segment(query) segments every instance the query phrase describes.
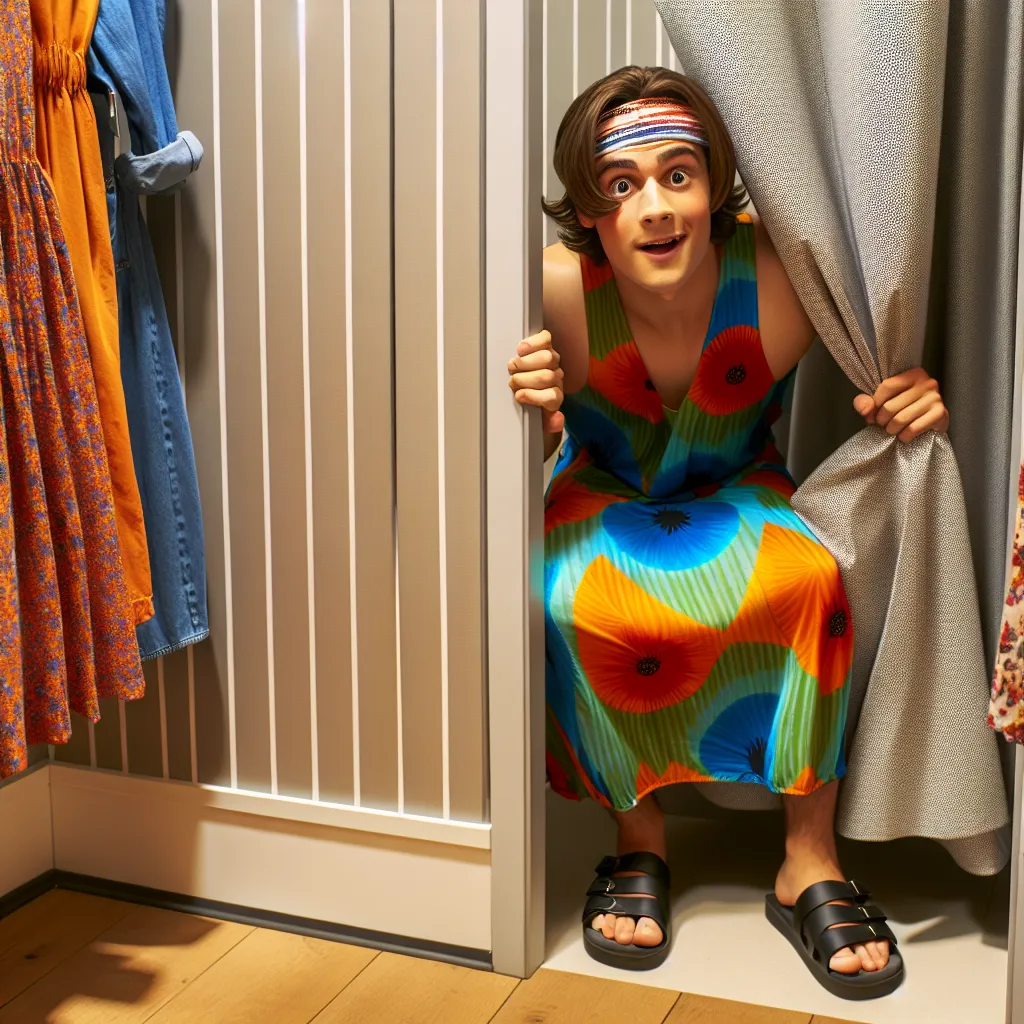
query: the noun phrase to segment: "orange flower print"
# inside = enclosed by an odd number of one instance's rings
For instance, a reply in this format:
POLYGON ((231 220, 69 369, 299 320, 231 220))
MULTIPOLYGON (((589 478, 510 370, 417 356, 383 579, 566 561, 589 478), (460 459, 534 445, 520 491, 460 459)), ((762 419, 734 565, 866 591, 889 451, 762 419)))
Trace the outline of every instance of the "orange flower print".
POLYGON ((723 330, 711 341, 701 358, 696 375, 689 391, 689 398, 704 412, 713 416, 727 415, 746 408, 762 400, 774 385, 774 377, 765 359, 759 331, 750 325, 737 325, 723 330))
POLYGON ((853 631, 850 612, 838 567, 830 553, 821 545, 799 533, 768 522, 763 528, 762 539, 754 574, 763 589, 772 617, 786 641, 794 649, 799 665, 817 679, 820 693, 827 695, 841 688, 847 679, 853 656, 853 631))
POLYGON ((710 777, 698 772, 687 766, 670 761, 665 771, 660 775, 644 762, 640 763, 636 779, 636 800, 640 800, 649 793, 664 786, 677 783, 711 781, 710 777))
POLYGON ((782 791, 786 794, 800 796, 809 795, 814 792, 824 784, 818 779, 812 766, 806 766, 802 771, 791 787, 782 791))
POLYGON ((590 490, 578 482, 569 467, 552 480, 545 503, 545 535, 556 528, 565 524, 585 521, 600 513, 610 504, 627 500, 620 496, 595 492, 590 490))
POLYGON ((588 382, 592 388, 620 409, 643 417, 653 423, 660 423, 665 416, 659 394, 649 376, 638 349, 633 341, 618 346, 602 360, 591 356, 588 382))
POLYGON ((724 647, 722 632, 700 624, 657 601, 617 569, 602 555, 591 563, 577 589, 574 607, 574 620, 581 663, 598 699, 618 711, 641 714, 668 707, 688 698, 702 686, 724 647))

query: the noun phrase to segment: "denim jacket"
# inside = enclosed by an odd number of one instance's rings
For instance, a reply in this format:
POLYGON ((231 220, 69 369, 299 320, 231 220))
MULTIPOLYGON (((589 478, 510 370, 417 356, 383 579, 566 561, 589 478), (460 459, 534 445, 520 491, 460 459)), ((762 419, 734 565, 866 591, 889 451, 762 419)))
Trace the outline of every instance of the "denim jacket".
POLYGON ((149 545, 156 617, 137 628, 141 657, 155 658, 204 639, 209 634, 202 520, 194 456, 181 382, 155 258, 138 196, 176 192, 200 165, 203 147, 191 132, 178 132, 163 52, 164 0, 102 0, 89 54, 90 87, 95 102, 107 187, 109 221, 117 278, 121 368, 135 469, 139 483, 149 545), (128 121, 118 123, 122 152, 115 160, 115 121, 109 115, 116 94, 128 121))

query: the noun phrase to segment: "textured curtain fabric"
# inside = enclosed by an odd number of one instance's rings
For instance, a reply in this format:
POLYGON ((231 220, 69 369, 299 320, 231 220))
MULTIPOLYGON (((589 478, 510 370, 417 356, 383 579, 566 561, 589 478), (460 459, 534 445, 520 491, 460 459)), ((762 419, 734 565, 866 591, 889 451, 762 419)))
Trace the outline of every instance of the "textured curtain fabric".
POLYGON ((793 505, 831 550, 841 567, 854 615, 856 646, 848 744, 849 771, 841 799, 837 827, 848 837, 876 841, 916 834, 942 840, 964 868, 980 873, 997 871, 1006 858, 1007 806, 996 737, 987 727, 988 680, 1004 585, 1021 137, 1020 68, 1022 0, 997 5, 887 0, 883 3, 848 0, 655 0, 684 70, 704 86, 719 107, 735 141, 740 172, 821 340, 801 368, 790 433, 791 463, 803 481, 793 505), (950 440, 931 433, 906 446, 875 427, 856 430, 850 403, 856 391, 873 392, 881 380, 923 362, 939 374, 952 417, 951 436, 967 465, 968 503, 950 440))

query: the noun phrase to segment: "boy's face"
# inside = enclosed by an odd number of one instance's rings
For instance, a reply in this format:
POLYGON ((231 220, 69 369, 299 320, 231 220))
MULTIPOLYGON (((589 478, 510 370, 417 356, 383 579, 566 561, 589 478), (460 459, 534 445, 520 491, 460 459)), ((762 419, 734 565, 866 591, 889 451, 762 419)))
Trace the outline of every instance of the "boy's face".
POLYGON ((615 275, 626 278, 640 286, 670 297, 687 281, 709 252, 711 227, 710 184, 705 152, 698 144, 674 141, 621 149, 598 159, 596 168, 600 189, 620 203, 615 211, 594 221, 581 216, 584 227, 595 227, 615 275))

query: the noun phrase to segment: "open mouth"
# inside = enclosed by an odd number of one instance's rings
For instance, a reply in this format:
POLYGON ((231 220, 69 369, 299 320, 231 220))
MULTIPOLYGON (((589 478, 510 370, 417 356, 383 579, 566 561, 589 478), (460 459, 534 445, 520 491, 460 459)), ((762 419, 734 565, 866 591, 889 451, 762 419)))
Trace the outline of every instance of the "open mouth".
POLYGON ((685 236, 683 235, 678 235, 668 238, 646 243, 640 245, 641 250, 654 255, 666 255, 672 253, 680 247, 685 236))

